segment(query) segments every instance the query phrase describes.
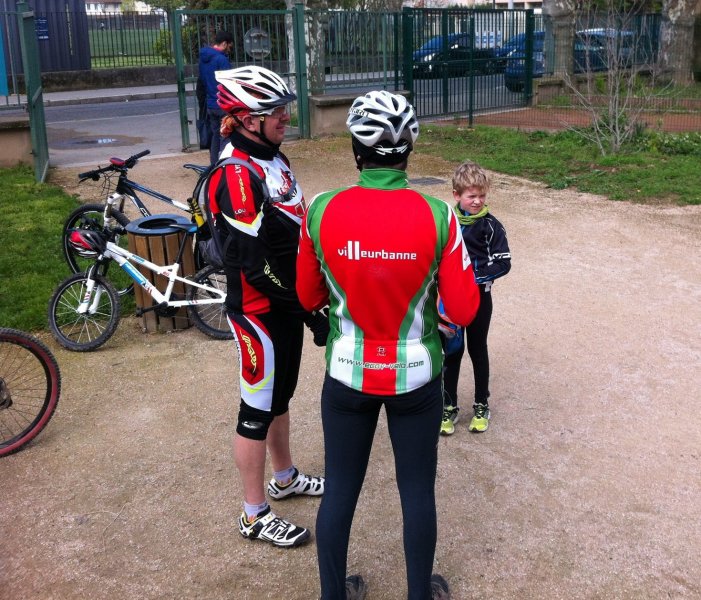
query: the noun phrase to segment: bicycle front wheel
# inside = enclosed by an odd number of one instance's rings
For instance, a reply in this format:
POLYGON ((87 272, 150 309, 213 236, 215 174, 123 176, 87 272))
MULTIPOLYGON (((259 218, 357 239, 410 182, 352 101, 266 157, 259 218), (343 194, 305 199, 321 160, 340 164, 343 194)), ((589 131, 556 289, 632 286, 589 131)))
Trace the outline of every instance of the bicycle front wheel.
MULTIPOLYGON (((94 263, 94 259, 80 256, 68 242, 70 229, 88 229, 102 231, 104 227, 104 205, 95 203, 82 205, 70 213, 63 226, 62 235, 63 254, 70 268, 73 273, 83 273, 94 263)), ((133 282, 129 276, 117 267, 111 271, 109 279, 114 285, 119 295, 123 295, 133 292, 133 282)), ((115 230, 114 243, 123 248, 127 249, 128 237, 125 229, 130 220, 126 215, 114 209, 112 214, 118 224, 115 230)), ((107 278, 107 270, 100 273, 107 278)))
POLYGON ((48 318, 50 329, 59 344, 72 351, 91 351, 103 345, 114 333, 120 318, 120 299, 112 284, 100 275, 89 272, 76 274, 61 282, 49 301, 48 318), (94 280, 95 284, 86 311, 80 312, 81 303, 85 297, 89 280, 94 280))
POLYGON ((0 331, 0 457, 6 456, 20 450, 42 431, 54 413, 60 396, 61 382, 59 367, 54 356, 44 344, 34 337, 18 330, 3 328, 0 331))
MULTIPOLYGON (((191 319, 196 327, 205 334, 216 339, 233 339, 233 335, 229 326, 224 303, 217 303, 213 304, 197 304, 188 306, 188 311, 191 319)), ((191 278, 197 283, 218 289, 225 293, 227 288, 226 276, 223 269, 207 266, 191 278)), ((214 298, 214 294, 204 289, 188 285, 187 299, 193 301, 214 298)))

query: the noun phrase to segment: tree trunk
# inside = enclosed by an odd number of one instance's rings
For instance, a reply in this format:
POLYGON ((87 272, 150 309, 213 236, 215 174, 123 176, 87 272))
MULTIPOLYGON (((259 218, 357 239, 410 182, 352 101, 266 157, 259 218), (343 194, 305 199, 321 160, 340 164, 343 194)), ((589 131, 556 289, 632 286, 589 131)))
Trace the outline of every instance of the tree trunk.
POLYGON ((308 64, 308 73, 309 89, 311 94, 316 94, 323 93, 325 82, 325 40, 327 36, 328 26, 328 4, 327 0, 307 0, 307 8, 314 10, 311 14, 312 18, 308 20, 305 30, 307 36, 308 64))
POLYGON ((574 32, 574 3, 570 0, 543 0, 542 10, 545 17, 544 22, 545 36, 544 47, 546 72, 572 72, 572 58, 571 53, 555 51, 559 48, 572 48, 574 32))
POLYGON ((696 17, 701 11, 701 0, 665 0, 663 4, 659 43, 659 50, 658 63, 659 71, 658 75, 660 80, 677 84, 689 84, 692 80, 693 42, 694 22, 696 17))
POLYGON ((693 67, 695 81, 701 82, 701 13, 697 13, 695 18, 694 35, 693 67))
MULTIPOLYGON (((297 67, 295 60, 295 56, 296 50, 294 44, 294 29, 292 16, 288 15, 285 19, 285 24, 288 52, 288 73, 296 73, 297 67)), ((285 0, 287 10, 293 10, 297 0, 285 0)), ((291 90, 296 93, 296 79, 292 76, 289 81, 291 90)), ((304 61, 307 57, 300 57, 300 61, 304 61)))

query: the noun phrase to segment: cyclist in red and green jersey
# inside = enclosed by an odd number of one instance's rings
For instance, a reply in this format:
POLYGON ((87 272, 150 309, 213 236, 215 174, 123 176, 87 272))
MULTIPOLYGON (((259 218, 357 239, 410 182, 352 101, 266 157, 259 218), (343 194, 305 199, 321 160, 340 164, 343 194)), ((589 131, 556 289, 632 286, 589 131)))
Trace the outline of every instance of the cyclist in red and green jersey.
POLYGON ((300 299, 309 306, 331 305, 331 333, 327 346, 327 368, 330 376, 359 391, 372 394, 391 395, 412 391, 439 376, 442 366, 442 351, 437 329, 436 292, 440 285, 447 313, 460 322, 470 322, 476 305, 470 298, 475 289, 463 274, 471 270, 457 219, 447 203, 409 189, 405 172, 393 169, 366 169, 361 172, 359 183, 345 190, 320 194, 309 207, 298 260, 298 282, 300 299), (378 192, 385 192, 387 209, 378 208, 378 192), (350 214, 369 216, 348 224, 350 214), (400 220, 400 227, 388 227, 389 218, 400 220))
POLYGON ((379 413, 384 405, 393 447, 404 522, 404 539, 409 600, 450 597, 445 579, 431 574, 436 542, 435 484, 438 430, 442 414, 442 351, 438 328, 437 295, 441 295, 446 313, 452 322, 466 326, 475 315, 480 298, 456 216, 447 203, 409 189, 405 168, 419 129, 413 107, 401 96, 382 91, 368 93, 354 101, 347 121, 361 180, 354 186, 318 195, 308 208, 302 224, 296 283, 299 299, 306 310, 317 310, 328 304, 330 329, 326 350, 326 374, 321 403, 325 445, 326 485, 317 520, 317 549, 323 600, 361 597, 364 583, 360 575, 345 578, 350 528, 366 470, 379 413))

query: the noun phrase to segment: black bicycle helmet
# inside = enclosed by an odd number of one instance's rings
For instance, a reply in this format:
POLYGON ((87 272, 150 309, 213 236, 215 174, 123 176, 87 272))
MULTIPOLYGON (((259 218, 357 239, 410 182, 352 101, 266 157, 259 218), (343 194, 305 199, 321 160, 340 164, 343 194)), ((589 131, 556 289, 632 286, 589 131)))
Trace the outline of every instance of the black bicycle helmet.
POLYGON ((397 164, 408 157, 418 136, 419 127, 414 108, 403 96, 384 91, 371 91, 356 99, 350 108, 346 124, 352 136, 354 152, 363 158, 369 159, 379 164, 397 164))
POLYGON ((99 254, 103 253, 106 247, 106 241, 100 232, 87 229, 72 229, 69 235, 68 242, 72 249, 80 256, 86 258, 96 258, 99 254))

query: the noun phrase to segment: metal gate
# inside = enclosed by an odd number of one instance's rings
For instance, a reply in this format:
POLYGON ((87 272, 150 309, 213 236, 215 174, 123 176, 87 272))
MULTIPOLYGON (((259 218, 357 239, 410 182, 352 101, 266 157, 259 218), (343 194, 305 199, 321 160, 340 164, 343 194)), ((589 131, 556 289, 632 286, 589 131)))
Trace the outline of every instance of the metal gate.
POLYGON ((418 116, 422 118, 467 114, 471 123, 474 113, 524 106, 528 101, 527 90, 513 92, 505 87, 504 74, 511 60, 509 43, 526 32, 528 22, 534 18, 532 10, 407 9, 403 10, 404 63, 403 68, 405 85, 411 93, 418 116))
POLYGON ((308 87, 314 87, 314 94, 345 93, 362 93, 371 89, 407 89, 420 119, 466 115, 471 123, 475 114, 521 107, 529 105, 531 92, 531 68, 520 64, 531 60, 530 46, 534 28, 542 28, 532 10, 406 9, 399 13, 360 14, 356 11, 310 11, 299 2, 292 10, 265 11, 237 10, 222 11, 182 10, 176 12, 173 30, 183 149, 188 149, 197 138, 195 89, 200 48, 212 43, 218 30, 229 30, 235 39, 231 67, 254 64, 267 67, 284 77, 297 92, 298 99, 293 116, 292 131, 301 137, 309 137, 308 87), (516 90, 504 79, 520 66, 525 84, 516 90))
POLYGON ((183 150, 188 149, 197 137, 195 124, 197 116, 197 101, 194 94, 196 85, 200 48, 213 44, 217 31, 226 30, 232 34, 234 42, 230 61, 233 68, 253 64, 268 68, 281 76, 297 92, 298 100, 292 111, 292 125, 288 131, 294 136, 309 137, 309 117, 307 99, 307 84, 304 39, 304 6, 298 3, 293 10, 262 11, 244 10, 211 11, 207 10, 180 10, 175 12, 173 27, 175 57, 183 150))
POLYGON ((34 13, 25 2, 19 2, 17 6, 19 31, 27 100, 27 108, 30 120, 32 151, 34 159, 35 180, 43 182, 47 175, 49 163, 49 154, 43 100, 43 92, 36 35, 36 29, 34 13))

